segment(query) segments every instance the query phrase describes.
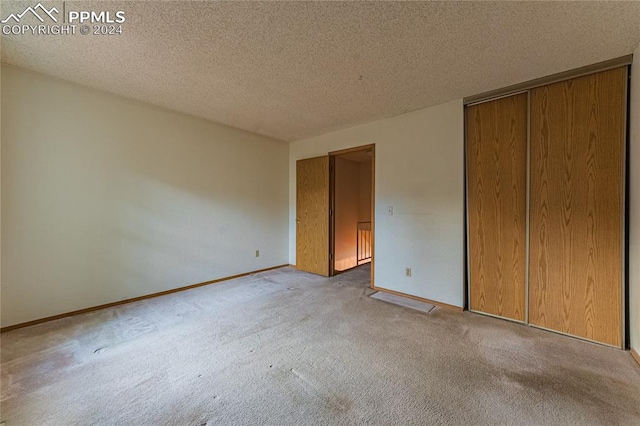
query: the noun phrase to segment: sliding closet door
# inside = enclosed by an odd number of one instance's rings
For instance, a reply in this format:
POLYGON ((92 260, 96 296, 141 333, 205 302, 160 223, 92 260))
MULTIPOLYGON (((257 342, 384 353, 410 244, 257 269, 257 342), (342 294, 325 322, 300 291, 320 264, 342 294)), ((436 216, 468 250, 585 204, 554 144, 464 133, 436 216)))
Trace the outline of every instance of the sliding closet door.
POLYGON ((619 68, 533 89, 531 93, 531 173, 529 318, 530 324, 620 347, 622 343, 622 254, 623 164, 627 68, 619 68))
POLYGON ((467 107, 466 139, 467 143, 467 179, 469 234, 470 294, 470 309, 520 321, 525 321, 526 191, 527 126, 527 111, 528 97, 525 93, 467 107))

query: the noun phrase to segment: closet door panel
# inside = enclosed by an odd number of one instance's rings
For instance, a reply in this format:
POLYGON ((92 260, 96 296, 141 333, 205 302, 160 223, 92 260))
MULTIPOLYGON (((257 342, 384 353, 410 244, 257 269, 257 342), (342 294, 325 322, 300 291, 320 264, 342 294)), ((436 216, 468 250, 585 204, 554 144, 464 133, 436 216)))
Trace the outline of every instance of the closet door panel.
POLYGON ((534 325, 617 346, 622 344, 621 320, 622 262, 622 231, 623 187, 622 182, 627 68, 619 68, 533 89, 531 93, 531 145, 529 322, 534 325))
POLYGON ((296 266, 298 270, 325 276, 329 276, 329 155, 296 161, 296 266))
POLYGON ((467 181, 469 232, 470 294, 470 309, 520 321, 525 321, 526 191, 527 124, 528 97, 525 93, 467 107, 467 181))

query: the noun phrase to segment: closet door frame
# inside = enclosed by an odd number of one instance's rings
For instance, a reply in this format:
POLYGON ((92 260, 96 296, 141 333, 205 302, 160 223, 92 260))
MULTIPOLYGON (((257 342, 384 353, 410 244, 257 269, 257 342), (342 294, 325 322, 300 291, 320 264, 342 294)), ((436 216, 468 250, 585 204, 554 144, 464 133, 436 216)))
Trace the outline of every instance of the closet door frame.
POLYGON ((463 99, 464 111, 464 148, 465 236, 464 241, 466 258, 464 264, 466 270, 465 299, 466 307, 472 312, 524 324, 574 338, 621 349, 629 349, 629 324, 628 239, 627 225, 628 215, 628 161, 629 139, 629 78, 631 78, 631 66, 633 59, 633 54, 621 57, 518 84, 472 96, 463 99), (530 324, 528 312, 529 300, 530 250, 530 225, 531 141, 531 90, 538 87, 609 70, 625 66, 626 76, 623 89, 624 99, 622 150, 620 163, 621 195, 621 259, 620 302, 621 346, 616 346, 582 337, 540 327, 530 324), (471 263, 469 237, 469 210, 468 193, 469 189, 467 184, 468 174, 467 164, 468 158, 467 125, 468 115, 467 106, 483 103, 518 94, 527 92, 527 113, 526 212, 525 306, 525 318, 524 322, 471 309, 471 263))

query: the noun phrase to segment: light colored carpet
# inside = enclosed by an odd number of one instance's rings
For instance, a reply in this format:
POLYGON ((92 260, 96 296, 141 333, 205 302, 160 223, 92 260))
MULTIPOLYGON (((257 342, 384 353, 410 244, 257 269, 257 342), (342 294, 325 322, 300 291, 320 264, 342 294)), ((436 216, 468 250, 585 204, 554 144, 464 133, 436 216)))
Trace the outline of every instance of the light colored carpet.
POLYGON ((370 297, 385 302, 394 304, 427 313, 436 307, 434 305, 409 298, 396 295, 379 291, 376 293, 371 295, 370 297))
POLYGON ((467 312, 460 313, 437 308, 427 314, 371 299, 368 287, 368 266, 328 279, 285 268, 214 285, 61 320, 3 334, 1 344, 1 419, 9 425, 260 425, 321 424, 586 425, 640 425, 640 370, 628 353, 512 323, 467 312))

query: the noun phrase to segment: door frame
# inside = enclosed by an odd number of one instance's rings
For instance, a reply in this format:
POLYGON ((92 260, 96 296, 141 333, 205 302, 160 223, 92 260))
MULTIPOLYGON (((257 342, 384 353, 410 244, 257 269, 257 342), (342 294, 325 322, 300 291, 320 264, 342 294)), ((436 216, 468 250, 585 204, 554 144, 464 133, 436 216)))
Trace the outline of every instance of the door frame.
POLYGON ((371 151, 371 263, 371 267, 370 288, 374 288, 375 254, 375 155, 375 144, 369 144, 360 146, 329 152, 329 206, 330 210, 329 215, 329 276, 336 276, 335 265, 335 170, 335 157, 352 152, 363 151, 371 151))

